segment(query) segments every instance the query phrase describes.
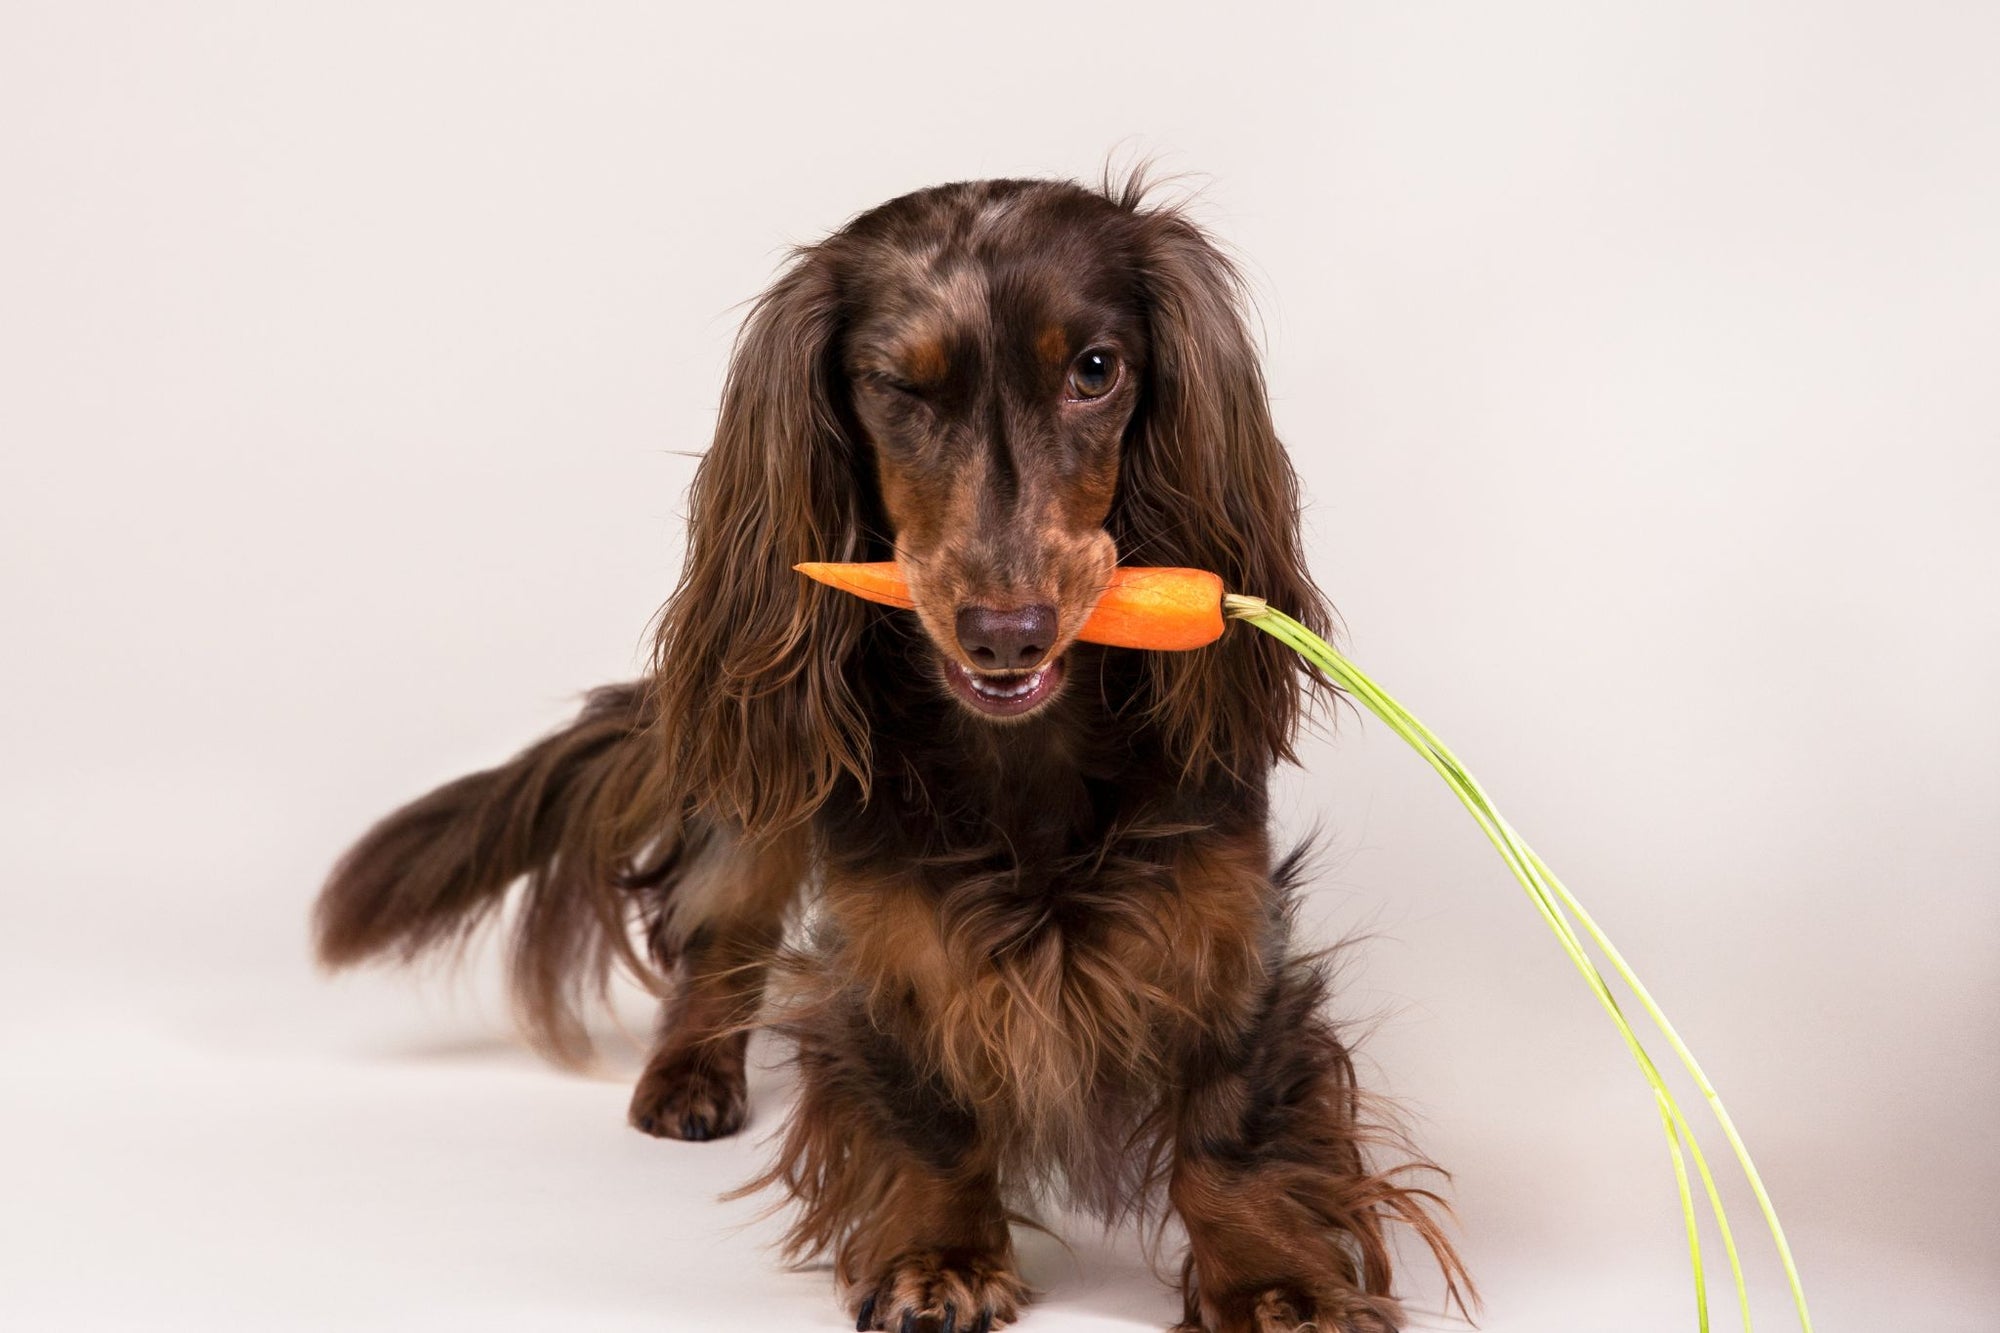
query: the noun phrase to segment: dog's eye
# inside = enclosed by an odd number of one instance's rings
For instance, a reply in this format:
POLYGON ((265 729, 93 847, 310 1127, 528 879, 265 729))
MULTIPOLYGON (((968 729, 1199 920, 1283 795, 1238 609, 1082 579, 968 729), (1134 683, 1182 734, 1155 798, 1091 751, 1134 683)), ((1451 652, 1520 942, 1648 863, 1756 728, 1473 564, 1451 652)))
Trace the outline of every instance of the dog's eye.
POLYGON ((885 394, 916 398, 921 396, 921 390, 913 383, 881 371, 864 372, 860 378, 861 383, 866 387, 885 394))
POLYGON ((1118 383, 1120 364, 1115 354, 1105 349, 1090 349, 1082 353, 1072 362, 1068 375, 1066 390, 1071 399, 1089 400, 1103 397, 1118 383))

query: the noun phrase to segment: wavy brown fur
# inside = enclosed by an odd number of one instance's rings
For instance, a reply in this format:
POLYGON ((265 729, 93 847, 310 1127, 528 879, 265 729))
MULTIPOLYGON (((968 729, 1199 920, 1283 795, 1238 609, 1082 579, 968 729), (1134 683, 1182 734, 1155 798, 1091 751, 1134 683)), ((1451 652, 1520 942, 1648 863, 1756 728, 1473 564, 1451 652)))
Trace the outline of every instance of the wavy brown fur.
POLYGON ((382 819, 336 865, 317 902, 314 919, 318 956, 326 967, 343 967, 378 957, 409 963, 428 951, 456 949, 497 912, 513 884, 523 884, 511 934, 509 982, 522 1025, 540 1051, 569 1064, 589 1054, 583 1004, 601 993, 612 966, 624 961, 643 976, 626 929, 627 903, 616 887, 631 858, 650 847, 655 858, 670 855, 677 829, 643 798, 656 763, 646 691, 630 683, 594 690, 577 720, 499 767, 452 781, 382 819))
POLYGON ((1325 971, 1291 943, 1292 860, 1275 864, 1268 841, 1268 772, 1285 759, 1316 681, 1282 645, 1252 634, 1181 654, 1094 648, 1073 636, 1115 562, 1204 567, 1324 631, 1328 617, 1301 557, 1296 479, 1273 428, 1236 269, 1180 208, 1150 206, 1139 176, 1097 191, 1053 181, 964 181, 892 200, 794 255, 738 337, 714 441, 694 480, 685 571, 661 617, 654 668, 644 683, 596 695, 579 722, 499 769, 452 784, 385 820, 340 865, 321 903, 322 957, 336 964, 460 941, 521 880, 513 979, 532 1030, 558 1055, 583 1049, 578 1005, 617 960, 641 970, 625 926, 635 914, 656 968, 679 978, 630 1116, 647 1133, 705 1139, 745 1123, 743 1044, 774 962, 787 982, 776 1024, 797 1043, 800 1097, 764 1176, 797 1207, 788 1241, 795 1255, 827 1253, 860 1329, 983 1331, 1014 1318, 1029 1295, 1014 1268, 1010 1228, 1055 1194, 1115 1219, 1170 1210, 1186 1230, 1186 1326, 1206 1333, 1375 1332, 1399 1324, 1390 1230, 1407 1226, 1431 1252, 1460 1308, 1471 1292, 1416 1154, 1367 1107, 1325 1005, 1325 971), (891 558, 908 572, 916 614, 870 606, 799 578, 795 562, 891 558), (820 910, 809 945, 781 952, 783 924, 808 883, 820 910))

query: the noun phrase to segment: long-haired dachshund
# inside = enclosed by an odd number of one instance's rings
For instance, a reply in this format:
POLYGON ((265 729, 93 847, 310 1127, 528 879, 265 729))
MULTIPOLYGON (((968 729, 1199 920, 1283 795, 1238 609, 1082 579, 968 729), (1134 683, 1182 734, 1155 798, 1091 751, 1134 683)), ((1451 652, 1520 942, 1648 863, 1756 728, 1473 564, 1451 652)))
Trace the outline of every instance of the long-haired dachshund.
POLYGON ((859 1330, 983 1333, 1017 1317, 1028 1293, 1015 1267, 1009 1223, 1051 1194, 1115 1219, 1169 1207, 1186 1231, 1186 1330, 1383 1330, 1399 1326, 1389 1225, 1407 1224, 1436 1257, 1454 1300, 1466 1283, 1429 1191, 1366 1159, 1387 1137, 1362 1109, 1348 1052, 1321 1011, 1326 979, 1287 928, 1298 857, 1272 854, 1266 778, 1286 758, 1310 685, 1285 647, 1247 632, 1184 654, 1098 648, 1074 638, 1116 562, 1201 567, 1323 629, 1327 614, 1301 559, 1295 477, 1274 430, 1233 267, 1180 209, 1147 205, 1138 175, 1121 186, 1006 179, 945 185, 891 200, 795 255, 739 333, 714 440, 693 481, 685 571, 662 616, 651 674, 595 691, 577 721, 499 768, 458 779, 385 818, 337 866, 316 908, 319 956, 333 966, 460 942, 521 883, 511 938, 511 983, 528 1032, 558 1059, 588 1051, 582 1013, 615 966, 672 978, 658 1041, 631 1102, 631 1123, 651 1134, 699 1141, 736 1132, 746 1121, 745 1047, 775 967, 786 1000, 764 1016, 796 1041, 799 1097, 766 1175, 794 1201, 791 1253, 828 1254, 859 1330), (872 606, 803 579, 797 561, 893 559, 907 571, 916 614, 872 606), (806 942, 786 944, 788 922, 808 903, 806 942))

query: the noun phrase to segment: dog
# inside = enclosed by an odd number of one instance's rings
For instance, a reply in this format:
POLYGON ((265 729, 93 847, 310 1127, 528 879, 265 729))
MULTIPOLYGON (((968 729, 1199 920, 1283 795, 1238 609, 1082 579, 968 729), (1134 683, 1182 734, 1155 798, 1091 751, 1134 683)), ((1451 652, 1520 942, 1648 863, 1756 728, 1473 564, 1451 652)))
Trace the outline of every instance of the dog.
POLYGON ((788 1253, 830 1257, 844 1304, 863 1332, 986 1333, 1016 1319, 1027 1301, 1009 1231, 1050 1196, 1113 1219, 1174 1217, 1185 1234, 1183 1330, 1219 1333, 1400 1328, 1391 1228, 1403 1224, 1430 1250, 1460 1311, 1471 1286, 1444 1228, 1442 1198, 1407 1175, 1432 1170, 1366 1109, 1348 1049, 1325 1013, 1326 967, 1290 938, 1300 854, 1274 854, 1266 783, 1313 705, 1314 679, 1281 644, 1247 632, 1187 653, 1097 647, 1075 637, 1118 562, 1205 568, 1324 631, 1329 616, 1301 554, 1297 480, 1274 429, 1236 267, 1181 206, 1157 205, 1142 172, 1098 185, 1018 179, 950 183, 892 199, 792 255, 737 335, 714 439, 692 482, 687 555, 645 679, 594 691, 575 722, 500 767, 456 780, 386 817, 340 860, 316 904, 317 953, 331 967, 461 943, 516 890, 509 981, 527 1034, 558 1060, 588 1053, 583 1014, 617 967, 666 985, 659 1037, 631 1101, 630 1122, 648 1134, 697 1141, 735 1133, 746 1123, 746 1041, 762 1021, 796 1049, 798 1098, 758 1188, 780 1188, 793 1207, 788 1253), (795 563, 893 559, 905 570, 915 613, 870 605, 803 579, 795 563))

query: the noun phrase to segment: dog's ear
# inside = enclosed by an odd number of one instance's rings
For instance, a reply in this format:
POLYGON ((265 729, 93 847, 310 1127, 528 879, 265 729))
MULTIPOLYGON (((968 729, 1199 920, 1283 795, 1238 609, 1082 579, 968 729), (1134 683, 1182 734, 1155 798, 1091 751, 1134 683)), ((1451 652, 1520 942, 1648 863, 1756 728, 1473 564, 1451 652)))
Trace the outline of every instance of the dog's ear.
MULTIPOLYGON (((1231 261, 1176 209, 1136 210, 1137 198, 1127 195, 1141 239, 1141 280, 1147 304, 1151 349, 1145 389, 1130 432, 1111 524, 1123 558, 1139 564, 1199 567, 1220 574, 1228 590, 1258 596, 1324 634, 1330 612, 1311 581, 1301 546, 1297 479, 1272 424, 1259 358, 1245 321, 1242 283, 1231 261)), ((1192 778, 1218 765, 1240 776, 1261 773, 1278 759, 1290 759, 1307 683, 1320 684, 1292 651, 1264 634, 1232 633, 1219 643, 1192 652, 1148 654, 1148 706, 1192 778)))
POLYGON ((714 440, 699 466, 690 493, 688 543, 682 576, 658 627, 653 679, 666 795, 676 805, 739 823, 753 835, 778 831, 806 817, 826 798, 844 770, 867 783, 865 732, 846 674, 865 621, 860 601, 832 595, 792 570, 798 562, 860 559, 859 465, 840 395, 845 393, 835 345, 841 320, 837 279, 825 244, 801 249, 771 288, 754 305, 735 343, 714 440))

